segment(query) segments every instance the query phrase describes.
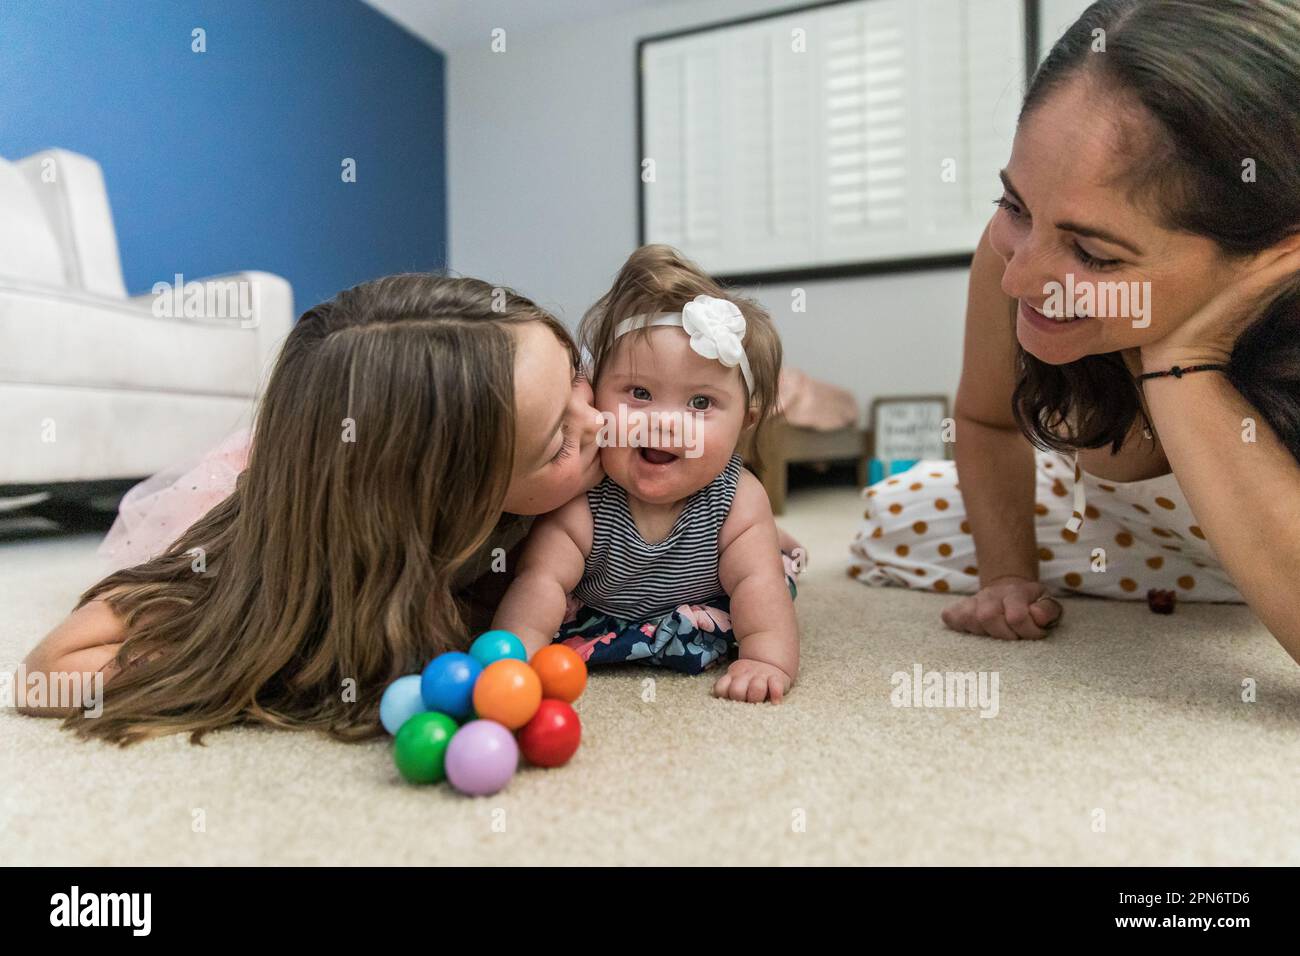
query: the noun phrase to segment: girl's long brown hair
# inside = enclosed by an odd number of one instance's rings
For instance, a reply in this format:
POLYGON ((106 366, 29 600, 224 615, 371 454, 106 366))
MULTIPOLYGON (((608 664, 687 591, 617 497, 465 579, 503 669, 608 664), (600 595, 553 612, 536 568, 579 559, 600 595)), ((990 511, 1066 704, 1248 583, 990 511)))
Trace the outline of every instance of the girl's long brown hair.
POLYGON ((74 715, 67 724, 82 735, 123 743, 184 731, 197 743, 207 731, 242 722, 323 731, 353 741, 378 733, 378 699, 389 681, 418 669, 437 652, 464 646, 468 638, 452 588, 452 576, 484 542, 498 521, 513 467, 515 432, 513 324, 541 320, 571 349, 570 335, 553 317, 522 296, 479 280, 413 274, 390 276, 357 286, 304 313, 286 340, 259 406, 249 462, 234 491, 158 558, 113 574, 88 589, 78 605, 101 598, 123 619, 126 634, 99 718, 74 715))

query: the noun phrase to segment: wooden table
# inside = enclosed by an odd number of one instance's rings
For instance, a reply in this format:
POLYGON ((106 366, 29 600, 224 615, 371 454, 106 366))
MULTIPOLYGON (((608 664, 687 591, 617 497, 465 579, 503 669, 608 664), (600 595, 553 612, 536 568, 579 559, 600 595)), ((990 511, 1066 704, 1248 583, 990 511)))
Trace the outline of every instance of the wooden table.
POLYGON ((768 493, 774 514, 782 514, 785 507, 788 465, 798 463, 854 461, 856 469, 856 480, 859 487, 866 486, 869 447, 869 432, 855 426, 829 431, 820 431, 791 425, 783 418, 777 417, 766 424, 758 438, 756 449, 752 436, 742 443, 741 452, 747 464, 761 480, 768 493))

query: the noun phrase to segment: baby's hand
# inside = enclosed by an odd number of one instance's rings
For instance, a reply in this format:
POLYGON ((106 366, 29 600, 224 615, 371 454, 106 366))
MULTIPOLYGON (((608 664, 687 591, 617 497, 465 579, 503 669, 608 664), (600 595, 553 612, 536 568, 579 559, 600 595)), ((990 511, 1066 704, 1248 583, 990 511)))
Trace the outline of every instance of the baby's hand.
POLYGON ((743 702, 760 703, 769 699, 774 703, 780 703, 792 684, 792 678, 779 668, 761 661, 749 659, 739 659, 732 663, 725 674, 716 681, 713 690, 715 696, 743 702))

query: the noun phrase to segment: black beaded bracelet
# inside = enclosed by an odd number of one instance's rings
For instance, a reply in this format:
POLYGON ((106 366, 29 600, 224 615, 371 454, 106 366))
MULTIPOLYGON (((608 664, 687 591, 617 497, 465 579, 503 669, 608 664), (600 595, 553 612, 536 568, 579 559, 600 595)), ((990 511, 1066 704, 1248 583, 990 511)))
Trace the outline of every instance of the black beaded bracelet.
POLYGON ((1174 365, 1169 370, 1145 373, 1138 376, 1138 382, 1154 378, 1171 376, 1179 379, 1185 374, 1195 372, 1212 370, 1221 371, 1226 371, 1229 366, 1221 364, 1203 364, 1185 367, 1174 365))

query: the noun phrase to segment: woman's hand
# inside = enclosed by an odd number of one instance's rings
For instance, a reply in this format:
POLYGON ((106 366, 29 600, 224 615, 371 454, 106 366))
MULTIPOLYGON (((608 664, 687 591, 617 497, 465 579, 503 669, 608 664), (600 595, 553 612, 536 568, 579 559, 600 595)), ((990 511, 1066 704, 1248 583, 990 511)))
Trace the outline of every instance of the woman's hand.
POLYGON ((1060 604, 1049 596, 1041 583, 1021 577, 1007 576, 992 581, 976 594, 958 601, 944 609, 941 616, 947 626, 956 631, 1008 640, 1043 638, 1059 621, 1063 610, 1060 604))
POLYGON ((1224 288, 1177 328, 1161 339, 1140 349, 1143 372, 1166 371, 1174 365, 1185 367, 1201 364, 1226 364, 1239 337, 1259 315, 1270 299, 1284 291, 1289 280, 1300 278, 1300 237, 1281 248, 1261 254, 1261 262, 1254 265, 1236 282, 1224 288))

